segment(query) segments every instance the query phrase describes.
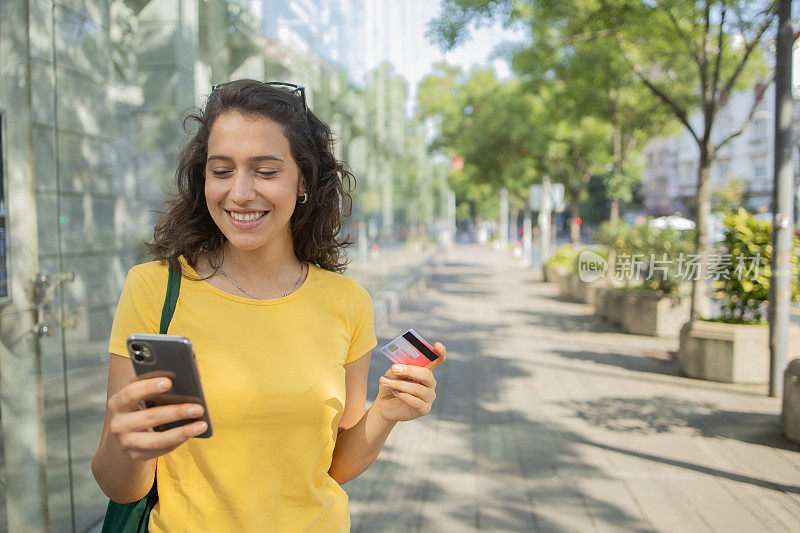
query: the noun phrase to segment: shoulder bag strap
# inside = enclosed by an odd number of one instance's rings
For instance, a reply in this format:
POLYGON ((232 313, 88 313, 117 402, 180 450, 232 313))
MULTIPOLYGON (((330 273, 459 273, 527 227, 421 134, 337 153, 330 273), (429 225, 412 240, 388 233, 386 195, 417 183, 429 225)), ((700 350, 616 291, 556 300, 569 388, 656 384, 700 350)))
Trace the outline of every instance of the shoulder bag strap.
MULTIPOLYGON (((147 533, 150 513, 158 500, 157 484, 155 480, 147 496, 138 501, 124 504, 109 501, 101 533, 147 533)), ((175 310, 180 288, 181 276, 170 264, 166 294, 161 316, 160 333, 166 334, 175 310)))
POLYGON ((160 326, 160 334, 166 334, 174 313, 180 289, 181 280, 181 276, 170 263, 165 300, 163 305, 160 326))

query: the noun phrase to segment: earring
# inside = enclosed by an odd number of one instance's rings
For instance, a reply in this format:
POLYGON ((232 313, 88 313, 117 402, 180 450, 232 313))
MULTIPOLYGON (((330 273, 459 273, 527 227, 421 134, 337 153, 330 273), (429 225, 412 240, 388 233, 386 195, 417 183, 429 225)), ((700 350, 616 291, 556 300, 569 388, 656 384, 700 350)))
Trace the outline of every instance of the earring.
POLYGON ((304 204, 308 202, 309 196, 307 192, 305 192, 300 196, 298 198, 298 203, 300 204, 304 204))

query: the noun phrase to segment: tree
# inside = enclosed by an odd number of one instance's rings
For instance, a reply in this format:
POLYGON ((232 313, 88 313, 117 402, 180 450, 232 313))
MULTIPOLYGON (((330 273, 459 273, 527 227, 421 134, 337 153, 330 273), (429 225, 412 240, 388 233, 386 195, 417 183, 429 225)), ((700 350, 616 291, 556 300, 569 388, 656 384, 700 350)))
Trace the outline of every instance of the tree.
POLYGON ((704 313, 707 306, 705 275, 709 249, 709 238, 706 224, 711 208, 710 167, 720 149, 743 132, 751 120, 768 84, 762 49, 762 39, 775 18, 776 2, 745 0, 596 0, 581 0, 565 3, 554 0, 536 0, 527 6, 513 0, 446 0, 443 15, 432 24, 432 34, 450 47, 467 36, 470 23, 477 19, 494 16, 510 21, 528 17, 532 27, 544 28, 538 34, 564 46, 583 40, 610 40, 616 43, 627 68, 648 90, 665 104, 695 140, 699 153, 697 192, 697 233, 696 250, 701 266, 701 275, 693 282, 691 313, 693 318, 704 313), (721 138, 713 132, 715 120, 733 91, 753 86, 756 80, 752 109, 738 129, 721 138), (700 111, 700 121, 691 121, 694 111, 700 111))
POLYGON ((463 159, 463 169, 450 169, 450 184, 458 196, 458 216, 483 217, 496 212, 498 191, 507 187, 513 208, 518 209, 524 205, 527 197, 527 188, 537 177, 529 160, 539 132, 530 125, 537 122, 532 117, 538 110, 529 95, 520 93, 518 84, 511 82, 500 82, 492 69, 474 69, 468 73, 457 67, 441 63, 434 66, 434 71, 421 81, 418 91, 418 116, 435 124, 439 133, 431 145, 431 150, 441 152, 452 160, 463 159))
POLYGON ((591 176, 604 171, 609 161, 609 143, 611 136, 610 124, 591 116, 585 116, 577 121, 563 119, 556 123, 548 149, 547 157, 543 162, 550 176, 564 184, 569 205, 571 242, 576 249, 580 243, 580 227, 578 222, 580 203, 586 190, 591 176))
POLYGON ((515 81, 500 82, 491 69, 474 69, 467 75, 457 68, 439 64, 433 73, 423 80, 418 93, 420 115, 436 121, 439 131, 434 147, 443 149, 453 157, 464 158, 464 169, 451 172, 451 183, 458 194, 459 202, 469 201, 473 204, 469 210, 461 208, 460 213, 474 216, 487 211, 486 200, 495 208, 498 190, 505 187, 510 193, 513 220, 517 210, 526 203, 529 186, 546 175, 564 184, 572 218, 571 237, 575 247, 581 242, 577 222, 581 197, 592 174, 605 171, 609 161, 611 131, 607 123, 570 105, 571 86, 562 82, 539 85, 534 92, 515 81))
POLYGON ((746 203, 748 196, 744 179, 728 173, 724 186, 713 193, 712 198, 712 211, 725 213, 736 212, 738 208, 746 203))
MULTIPOLYGON (((616 42, 609 39, 588 39, 581 36, 566 36, 560 39, 553 39, 553 26, 565 16, 560 10, 563 6, 559 3, 555 12, 550 9, 531 12, 523 17, 530 29, 531 43, 513 56, 513 69, 525 79, 533 92, 538 90, 541 83, 551 83, 553 77, 565 84, 568 96, 561 105, 571 109, 576 118, 591 115, 609 123, 612 127, 611 140, 612 155, 610 172, 602 172, 606 178, 606 188, 611 201, 610 220, 614 224, 619 218, 620 202, 629 202, 632 197, 632 189, 640 179, 641 169, 637 164, 647 139, 669 127, 672 118, 667 107, 644 86, 628 68, 616 42)), ((516 16, 524 15, 520 10, 516 16)))

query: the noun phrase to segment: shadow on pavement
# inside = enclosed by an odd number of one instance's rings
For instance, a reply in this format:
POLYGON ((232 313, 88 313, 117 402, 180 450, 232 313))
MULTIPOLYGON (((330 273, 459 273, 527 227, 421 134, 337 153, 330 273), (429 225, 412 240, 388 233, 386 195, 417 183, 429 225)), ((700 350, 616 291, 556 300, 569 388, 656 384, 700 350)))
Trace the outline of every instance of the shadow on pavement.
POLYGON ((579 331, 585 333, 620 333, 620 330, 602 321, 592 314, 578 315, 574 313, 559 313, 548 309, 547 311, 529 310, 516 310, 512 312, 532 318, 529 324, 536 326, 555 330, 560 332, 569 333, 579 331))
POLYGON ((618 447, 586 440, 584 444, 600 448, 605 450, 655 462, 670 465, 700 473, 723 478, 730 480, 762 487, 771 490, 780 491, 793 494, 800 494, 800 486, 774 482, 766 480, 713 468, 698 464, 658 456, 633 450, 618 447))
MULTIPOLYGON (((387 446, 375 465, 346 487, 353 506, 353 531, 562 531, 566 522, 580 530, 593 528, 592 519, 582 509, 589 507, 592 516, 628 531, 649 531, 653 528, 638 515, 602 497, 579 490, 571 476, 575 471, 603 478, 608 473, 584 461, 575 444, 584 442, 581 436, 557 424, 537 419, 535 397, 513 395, 509 390, 517 390, 520 383, 531 383, 535 375, 511 357, 503 357, 502 313, 486 321, 464 319, 462 313, 482 313, 477 307, 498 299, 497 287, 479 280, 492 274, 485 266, 449 262, 432 276, 424 298, 402 303, 403 314, 394 319, 391 332, 380 336, 378 348, 411 326, 432 342, 443 341, 448 348, 448 361, 437 371, 437 399, 430 414, 421 420, 401 423, 395 429, 391 446, 387 446), (458 319, 453 318, 454 309, 459 310, 458 319)), ((378 378, 391 364, 377 349, 373 352, 367 398, 375 398, 378 378)))
POLYGON ((698 402, 661 395, 649 398, 606 397, 592 401, 575 401, 559 403, 575 412, 575 416, 591 424, 610 431, 640 434, 665 433, 687 430, 698 436, 730 439, 793 451, 800 451, 800 447, 786 440, 780 432, 780 419, 778 415, 725 410, 720 410, 716 404, 708 402, 698 402))
POLYGON ((640 372, 651 373, 674 376, 680 376, 677 365, 674 361, 639 355, 631 355, 616 353, 610 353, 602 351, 580 350, 555 350, 552 352, 564 358, 617 367, 636 372, 640 372))

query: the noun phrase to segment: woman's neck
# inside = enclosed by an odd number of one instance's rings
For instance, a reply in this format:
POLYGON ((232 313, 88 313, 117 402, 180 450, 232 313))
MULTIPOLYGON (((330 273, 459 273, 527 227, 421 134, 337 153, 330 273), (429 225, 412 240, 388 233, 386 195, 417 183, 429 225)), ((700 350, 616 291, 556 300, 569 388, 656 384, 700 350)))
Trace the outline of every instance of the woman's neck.
POLYGON ((262 298, 277 298, 297 288, 307 275, 306 269, 294 253, 291 241, 282 247, 273 246, 268 249, 244 250, 236 248, 226 243, 216 256, 208 259, 209 270, 205 275, 214 275, 208 281, 220 288, 232 293, 243 288, 247 296, 262 298), (223 276, 218 272, 214 274, 216 267, 220 267, 227 276, 223 276))
POLYGON ((235 273, 245 279, 252 279, 275 278, 288 271, 296 271, 299 267, 300 263, 292 248, 286 248, 282 250, 242 250, 226 244, 218 255, 217 262, 229 273, 235 273))

